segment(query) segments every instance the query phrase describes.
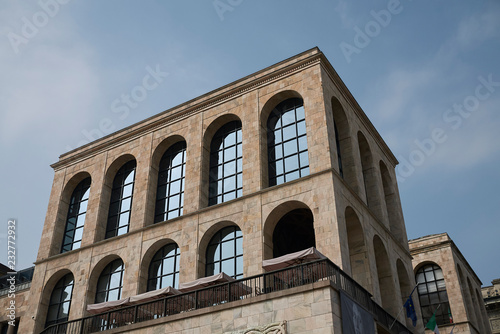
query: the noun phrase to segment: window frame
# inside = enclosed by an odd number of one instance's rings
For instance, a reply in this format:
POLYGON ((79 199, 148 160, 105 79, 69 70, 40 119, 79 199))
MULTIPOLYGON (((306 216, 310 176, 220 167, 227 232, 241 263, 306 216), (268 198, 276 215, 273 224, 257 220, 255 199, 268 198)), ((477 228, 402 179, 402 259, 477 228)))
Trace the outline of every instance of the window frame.
POLYGON ((101 272, 97 281, 96 288, 95 298, 94 302, 99 303, 118 300, 120 299, 123 287, 123 279, 125 267, 123 261, 119 258, 110 262, 101 272), (110 288, 112 278, 114 274, 119 274, 119 286, 110 288), (109 300, 109 296, 110 292, 118 289, 118 295, 116 299, 109 300), (105 295, 104 299, 98 298, 100 294, 104 293, 105 295), (102 283, 105 283, 105 289, 100 290, 99 287, 103 285, 102 283), (113 269, 114 265, 117 268, 113 269), (117 266, 118 262, 120 264, 117 266))
POLYGON ((422 315, 424 323, 427 323, 434 312, 436 312, 436 323, 439 325, 449 324, 451 310, 447 293, 446 284, 443 272, 440 266, 432 263, 424 265, 417 270, 415 275, 416 283, 418 284, 417 288, 422 315), (431 302, 431 295, 439 301, 436 302, 431 302), (428 273, 432 273, 433 279, 428 279, 428 273), (436 273, 440 272, 440 278, 436 278, 436 273), (428 289, 433 286, 435 287, 435 291, 428 289), (441 307, 438 308, 439 304, 441 307))
POLYGON ((174 288, 178 289, 179 283, 180 261, 180 247, 175 243, 169 243, 160 248, 154 255, 148 268, 147 291, 153 291, 170 286, 174 288), (173 284, 169 285, 166 285, 162 282, 166 281, 168 276, 172 276, 172 280, 173 284), (172 269, 170 266, 165 272, 165 267, 169 260, 169 259, 173 259, 172 269), (159 263, 155 271, 155 276, 152 277, 154 263, 159 263), (154 282, 155 288, 152 288, 152 282, 154 282), (169 255, 172 251, 173 255, 169 255), (156 274, 160 271, 160 275, 156 274))
POLYGON ((183 212, 183 208, 185 184, 186 162, 186 141, 182 141, 174 144, 164 153, 160 161, 159 167, 154 218, 154 223, 157 223, 182 216, 183 212), (180 177, 172 179, 172 173, 180 166, 180 177), (178 192, 172 193, 172 185, 176 182, 180 183, 178 192), (181 161, 179 164, 173 165, 180 153, 181 155, 181 161), (174 200, 177 195, 178 197, 177 202, 175 206, 174 200), (174 202, 174 207, 170 208, 171 202, 174 202), (164 178, 162 174, 168 174, 164 178), (161 204, 163 200, 163 205, 161 204))
POLYGON ((268 169, 268 178, 269 186, 275 186, 301 178, 310 174, 306 125, 304 104, 302 98, 291 98, 283 101, 276 106, 271 112, 267 120, 267 129, 268 169), (290 112, 293 112, 293 122, 286 119, 290 117, 290 112))
POLYGON ((206 248, 205 275, 210 276, 223 272, 235 279, 243 278, 243 234, 239 227, 234 225, 225 227, 217 231, 211 239, 206 248), (228 256, 224 256, 223 251, 229 249, 224 247, 224 244, 229 244, 232 243, 232 253, 228 256), (230 264, 231 260, 234 263, 230 266, 233 272, 226 272, 223 270, 224 262, 230 264), (212 255, 211 247, 214 250, 212 255), (219 253, 217 258, 215 253, 219 253))
POLYGON ((209 184, 208 205, 210 206, 226 202, 243 196, 243 157, 242 148, 243 144, 242 135, 242 123, 238 119, 227 123, 217 131, 211 141, 210 147, 209 178, 209 184), (234 188, 225 189, 232 184, 230 180, 234 180, 234 188), (229 138, 234 134, 234 143, 229 142, 229 138))
POLYGON ((58 280, 51 293, 47 309, 47 312, 45 324, 45 328, 52 325, 68 321, 69 317, 69 313, 71 308, 72 294, 74 286, 74 277, 72 273, 68 273, 58 280), (57 319, 53 320, 48 320, 52 309, 56 309, 57 319), (60 317, 60 315, 64 309, 64 304, 68 304, 67 309, 67 317, 60 317), (63 299, 64 295, 64 291, 70 286, 71 291, 69 294, 69 298, 63 299), (60 290, 59 297, 56 302, 53 302, 54 297, 57 297, 56 292, 60 290))
POLYGON ((64 233, 60 253, 63 253, 80 248, 83 236, 83 231, 88 205, 91 182, 91 177, 89 176, 79 182, 73 191, 70 199, 64 233), (75 236, 78 230, 79 235, 79 239, 75 241, 75 236), (82 205, 85 205, 85 211, 81 212, 82 205), (75 223, 70 222, 75 218, 75 223))
POLYGON ((116 236, 125 234, 129 232, 131 214, 132 210, 133 194, 135 186, 135 177, 137 164, 135 159, 127 162, 120 168, 114 177, 111 192, 105 236, 105 240, 116 236), (126 224, 121 223, 121 218, 125 214, 127 215, 126 224), (124 195, 124 189, 130 185, 130 193, 124 195), (130 182, 129 178, 132 173, 132 179, 130 182), (124 206, 124 202, 126 205, 128 200, 128 205, 124 206), (114 218, 116 221, 112 222, 114 218))

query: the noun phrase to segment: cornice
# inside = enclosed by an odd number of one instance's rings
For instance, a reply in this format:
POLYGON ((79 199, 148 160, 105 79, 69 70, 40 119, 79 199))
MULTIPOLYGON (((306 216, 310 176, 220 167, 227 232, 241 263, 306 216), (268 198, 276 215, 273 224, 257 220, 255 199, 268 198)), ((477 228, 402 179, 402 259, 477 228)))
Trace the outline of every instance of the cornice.
POLYGON ((59 161, 52 164, 51 167, 56 170, 96 155, 115 146, 137 138, 164 126, 188 117, 194 114, 202 112, 207 109, 223 103, 284 77, 291 75, 316 64, 322 59, 326 59, 318 48, 313 48, 302 53, 273 65, 207 93, 150 117, 144 120, 139 122, 61 155, 59 161))

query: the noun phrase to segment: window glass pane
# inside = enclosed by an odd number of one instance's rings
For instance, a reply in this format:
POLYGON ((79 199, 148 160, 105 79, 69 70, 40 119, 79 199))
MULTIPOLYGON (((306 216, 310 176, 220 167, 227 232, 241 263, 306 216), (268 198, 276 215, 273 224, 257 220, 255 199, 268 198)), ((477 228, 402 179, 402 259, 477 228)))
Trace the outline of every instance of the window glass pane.
POLYGON ((309 164, 308 156, 308 152, 304 152, 299 154, 300 165, 301 167, 308 166, 309 164))
POLYGON ((285 178, 286 182, 292 181, 299 178, 300 176, 298 171, 296 171, 294 172, 285 174, 285 178))
POLYGON ((174 258, 172 257, 168 257, 170 258, 165 258, 163 261, 163 270, 162 275, 166 275, 174 272, 174 258))
POLYGON ((289 156, 297 153, 297 142, 294 140, 290 140, 292 141, 285 142, 283 146, 284 152, 284 156, 289 156))
POLYGON ((179 180, 177 181, 175 181, 170 184, 170 195, 176 194, 180 192, 181 188, 181 181, 179 180))
POLYGON ((234 243, 230 241, 222 243, 222 258, 225 259, 229 258, 234 257, 234 243))
POLYGON ((119 217, 119 226, 122 227, 127 226, 129 223, 129 211, 122 213, 119 217))
POLYGON ((301 120, 305 119, 305 116, 304 107, 302 106, 298 107, 296 109, 297 120, 301 120))
POLYGON ((306 136, 302 136, 304 137, 299 137, 298 140, 299 146, 299 150, 302 151, 307 150, 307 141, 306 136))
POLYGON ((75 228, 78 227, 83 227, 84 225, 85 220, 86 216, 85 212, 84 214, 79 215, 76 219, 77 219, 77 224, 75 228))
POLYGON ((229 162, 224 165, 224 169, 225 175, 232 175, 236 173, 236 160, 232 160, 234 161, 229 162))
POLYGON ((236 149, 235 147, 231 147, 229 148, 224 150, 224 161, 228 162, 226 161, 232 160, 236 158, 236 149))
POLYGON ((300 137, 300 135, 305 135, 306 133, 306 128, 305 121, 300 121, 302 122, 297 123, 297 133, 300 137))
POLYGON ((130 198, 126 198, 122 200, 121 209, 121 211, 130 210, 131 206, 131 198, 129 197, 130 198))
POLYGON ((132 196, 133 184, 130 184, 123 187, 123 193, 122 198, 128 197, 132 196))
POLYGON ((127 175, 126 176, 124 183, 125 184, 129 184, 134 182, 135 171, 133 170, 127 175))
POLYGON ((83 228, 79 228, 75 230, 75 234, 74 239, 76 241, 82 240, 82 238, 83 228))
POLYGON ((244 257, 240 256, 236 258, 236 274, 238 275, 242 275, 243 273, 243 258, 244 257))
POLYGON ((233 277, 235 274, 235 261, 232 257, 231 259, 222 261, 221 263, 221 267, 222 267, 221 271, 225 273, 229 276, 233 277))
POLYGON ((291 171, 299 168, 298 159, 298 157, 294 155, 294 156, 289 157, 284 159, 285 163, 285 170, 287 171, 291 171))
POLYGON ((182 174, 182 166, 178 166, 178 167, 173 168, 171 172, 171 180, 175 180, 181 178, 182 174))
POLYGON ((425 272, 426 281, 431 282, 429 281, 434 281, 435 277, 434 279, 434 275, 433 271, 428 271, 430 272, 425 272))
POLYGON ((296 128, 295 124, 293 124, 283 128, 283 141, 286 141, 297 137, 296 128))
POLYGON ((279 129, 274 131, 274 142, 277 144, 282 142, 281 129, 281 128, 279 129))
POLYGON ((235 176, 234 176, 224 179, 224 191, 226 192, 230 191, 235 190, 236 186, 236 180, 235 176))
POLYGON ((281 121, 282 119, 282 126, 284 127, 295 122, 295 114, 293 109, 282 114, 281 121))
POLYGON ((116 290, 110 290, 108 294, 108 297, 106 301, 112 301, 119 300, 120 298, 120 290, 118 289, 114 289, 116 290))
POLYGON ((80 205, 78 213, 83 213, 87 211, 87 207, 88 201, 84 201, 80 203, 80 205))

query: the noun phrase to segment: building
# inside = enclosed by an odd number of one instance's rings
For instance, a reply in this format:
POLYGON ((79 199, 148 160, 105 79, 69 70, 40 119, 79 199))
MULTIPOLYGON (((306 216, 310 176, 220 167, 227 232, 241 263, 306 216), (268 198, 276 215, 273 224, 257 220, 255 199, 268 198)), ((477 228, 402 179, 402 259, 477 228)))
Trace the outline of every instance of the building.
POLYGON ((489 321, 493 334, 497 334, 500 333, 500 279, 496 279, 491 282, 492 284, 491 286, 487 286, 482 288, 482 297, 484 301, 489 321))
POLYGON ((413 258, 413 266, 415 271, 416 281, 419 285, 417 289, 424 323, 426 323, 436 310, 436 320, 439 327, 440 333, 450 333, 454 326, 454 333, 491 333, 487 315, 481 295, 481 282, 469 264, 453 241, 447 233, 442 233, 423 237, 409 241, 410 252, 413 258))
MULTIPOLYGON (((362 325, 380 333, 422 333, 424 325, 420 320, 415 327, 402 311, 404 303, 416 284, 395 174, 396 159, 322 52, 313 48, 122 130, 64 154, 52 165, 55 174, 28 301, 21 311, 34 319, 20 316, 19 333, 80 333, 105 330, 111 333, 242 333, 250 329, 259 332, 273 330, 277 333, 353 333, 362 325), (313 247, 327 258, 272 271, 264 268, 263 261, 313 247), (171 286, 182 290, 186 283, 223 272, 226 284, 198 288, 144 302, 144 294, 171 286), (109 306, 108 310, 94 316, 96 304, 109 306), (130 304, 140 295, 144 304, 130 304), (341 315, 354 312, 352 317, 341 315)), ((460 258, 464 273, 476 289, 480 283, 464 259, 460 258)), ((417 319, 422 319, 419 301, 414 298, 417 319)), ((460 312, 452 307, 453 315, 458 317, 460 312)))

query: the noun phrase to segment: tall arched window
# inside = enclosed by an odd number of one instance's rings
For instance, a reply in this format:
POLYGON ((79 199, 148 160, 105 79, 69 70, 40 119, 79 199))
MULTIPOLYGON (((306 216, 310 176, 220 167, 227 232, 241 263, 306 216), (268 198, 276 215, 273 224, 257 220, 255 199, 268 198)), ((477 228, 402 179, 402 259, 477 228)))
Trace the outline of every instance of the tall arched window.
POLYGON ((84 225, 86 214, 91 182, 91 178, 87 177, 77 185, 71 196, 70 200, 63 241, 61 249, 61 253, 80 248, 82 239, 84 225))
POLYGON ((209 194, 209 205, 212 205, 228 201, 242 196, 242 126, 240 121, 232 121, 220 128, 213 137, 210 148, 209 194))
POLYGON ((103 302, 119 300, 121 298, 121 294, 123 282, 124 265, 122 259, 116 259, 107 265, 102 272, 98 280, 96 291, 95 303, 99 303, 103 302))
POLYGON ((334 119, 335 142, 336 142, 337 155, 338 161, 339 173, 342 178, 344 178, 342 160, 341 151, 339 135, 338 129, 336 123, 334 119))
POLYGON ((302 99, 297 98, 293 98, 281 102, 271 113, 267 122, 268 144, 269 180, 269 186, 278 185, 304 176, 309 175, 309 164, 307 146, 305 116, 302 99))
POLYGON ((291 253, 303 250, 312 247, 316 247, 314 227, 314 219, 311 210, 302 208, 291 211, 282 216, 278 222, 273 232, 273 257, 276 258, 291 253))
POLYGON ((186 149, 186 142, 178 142, 169 148, 164 154, 160 162, 156 198, 155 219, 155 223, 171 219, 183 215, 183 206, 185 179, 186 149))
POLYGON ((235 226, 230 226, 222 229, 213 236, 207 247, 206 260, 206 276, 209 276, 223 272, 228 275, 236 279, 243 277, 243 250, 242 243, 243 239, 241 230, 235 226))
POLYGON ((176 288, 178 288, 179 282, 179 268, 180 250, 176 243, 172 243, 161 248, 154 256, 149 267, 147 290, 151 291, 168 287, 169 286, 176 288))
POLYGON ((440 267, 434 264, 428 264, 417 270, 416 277, 416 281, 418 285, 418 291, 422 314, 424 324, 428 322, 436 310, 436 321, 438 325, 443 324, 450 324, 451 312, 446 289, 444 277, 440 267))
POLYGON ((129 228, 130 217, 134 184, 136 164, 136 160, 131 160, 121 167, 118 171, 114 179, 113 184, 107 224, 106 234, 105 239, 109 238, 127 233, 129 228))
POLYGON ((68 319, 71 303, 72 294, 74 282, 73 274, 67 274, 58 281, 53 290, 50 298, 45 327, 47 327, 51 325, 68 321, 68 319))

